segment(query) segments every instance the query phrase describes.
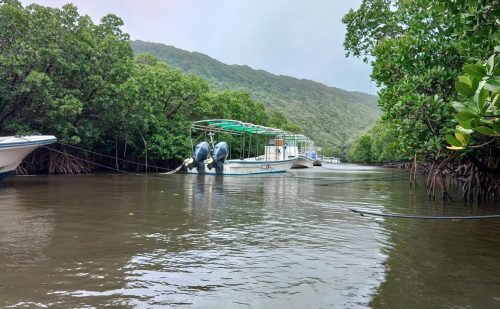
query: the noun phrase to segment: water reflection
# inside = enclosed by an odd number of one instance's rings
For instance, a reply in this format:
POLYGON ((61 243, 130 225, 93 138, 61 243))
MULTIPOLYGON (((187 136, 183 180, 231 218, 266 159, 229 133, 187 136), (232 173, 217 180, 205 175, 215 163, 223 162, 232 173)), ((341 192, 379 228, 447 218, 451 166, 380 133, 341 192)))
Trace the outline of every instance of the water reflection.
POLYGON ((29 267, 23 266, 17 275, 11 265, 2 261, 0 275, 8 277, 12 284, 0 288, 3 304, 16 307, 27 305, 82 307, 93 306, 163 307, 184 304, 194 308, 277 307, 366 306, 374 290, 383 277, 380 238, 385 238, 376 223, 354 216, 335 206, 335 200, 328 203, 318 201, 316 194, 340 194, 328 188, 315 187, 308 174, 295 174, 270 177, 192 177, 188 175, 172 175, 164 182, 128 176, 109 175, 38 178, 36 186, 27 186, 19 181, 19 192, 29 204, 24 205, 27 211, 50 210, 51 232, 44 243, 36 246, 47 258, 29 267), (23 286, 25 281, 31 281, 32 285, 23 286), (33 199, 35 191, 41 199, 33 199))
POLYGON ((5 265, 12 268, 25 267, 38 263, 46 258, 43 251, 53 235, 53 211, 47 208, 35 209, 26 206, 26 202, 16 188, 6 188, 1 194, 2 205, 0 212, 0 252, 5 253, 0 256, 0 265, 5 265))
POLYGON ((181 249, 172 246, 171 230, 167 226, 162 232, 146 236, 163 243, 164 247, 141 253, 130 259, 126 267, 127 292, 149 298, 138 303, 160 306, 186 304, 195 308, 271 307, 282 306, 296 307, 349 306, 361 307, 368 304, 369 296, 383 277, 383 269, 379 266, 384 258, 376 238, 381 236, 375 223, 362 220, 331 205, 314 202, 312 195, 316 189, 311 182, 304 181, 304 175, 296 177, 288 175, 272 177, 228 177, 198 176, 195 182, 187 181, 186 186, 186 208, 191 218, 196 217, 197 226, 205 221, 205 228, 184 230, 183 239, 192 245, 181 249), (358 222, 358 227, 350 226, 349 221, 358 222), (337 216, 349 217, 347 223, 337 216))
POLYGON ((195 216, 200 219, 211 213, 215 205, 219 205, 223 202, 224 188, 224 177, 205 175, 189 175, 192 179, 188 180, 185 185, 185 193, 184 197, 188 206, 187 210, 195 216))
MULTIPOLYGON (((39 195, 29 196, 24 195, 22 191, 8 183, 0 190, 0 270, 0 307, 18 302, 30 304, 31 295, 25 292, 29 290, 33 291, 39 287, 39 277, 45 275, 38 266, 47 262, 51 258, 46 255, 46 250, 54 234, 54 211, 48 207, 32 208, 33 203, 44 203, 44 197, 39 195)), ((36 187, 32 187, 30 181, 26 178, 26 186, 30 187, 36 195, 39 191, 36 187)))
MULTIPOLYGON (((500 304, 500 228, 497 220, 459 221, 431 221, 387 219, 382 224, 390 233, 385 251, 388 256, 386 264, 387 270, 386 279, 381 285, 371 303, 372 308, 498 308, 500 304)), ((444 216, 455 215, 461 216, 499 213, 497 208, 487 205, 477 206, 465 205, 460 201, 444 203, 438 202, 432 203, 428 202, 425 190, 411 190, 407 198, 403 190, 394 190, 395 194, 384 204, 388 211, 424 215, 444 216), (407 206, 401 204, 398 200, 408 200, 407 206)))
POLYGON ((162 180, 120 175, 15 178, 14 185, 0 189, 0 306, 99 307, 103 306, 161 308, 169 306, 184 306, 190 308, 288 307, 293 308, 352 308, 433 307, 453 307, 463 303, 475 307, 495 307, 498 297, 500 229, 494 222, 423 222, 375 219, 359 216, 346 209, 352 207, 387 212, 426 214, 455 214, 472 211, 459 205, 429 207, 424 190, 408 191, 408 182, 400 180, 402 171, 375 169, 351 170, 343 166, 341 170, 311 169, 268 177, 226 177, 183 175, 167 175, 162 180))

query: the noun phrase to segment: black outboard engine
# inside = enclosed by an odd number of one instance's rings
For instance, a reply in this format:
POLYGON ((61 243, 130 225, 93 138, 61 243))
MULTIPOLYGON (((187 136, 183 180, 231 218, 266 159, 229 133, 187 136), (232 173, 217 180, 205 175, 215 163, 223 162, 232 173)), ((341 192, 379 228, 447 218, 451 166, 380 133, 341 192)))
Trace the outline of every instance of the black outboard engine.
POLYGON ((229 149, 228 144, 225 142, 220 142, 215 145, 215 147, 213 155, 213 159, 215 166, 216 170, 216 174, 220 175, 223 174, 224 166, 224 162, 227 158, 228 157, 229 149))
POLYGON ((206 142, 199 142, 195 147, 194 153, 193 156, 193 161, 192 165, 197 168, 199 174, 201 174, 205 173, 204 161, 208 158, 209 150, 209 144, 206 142))

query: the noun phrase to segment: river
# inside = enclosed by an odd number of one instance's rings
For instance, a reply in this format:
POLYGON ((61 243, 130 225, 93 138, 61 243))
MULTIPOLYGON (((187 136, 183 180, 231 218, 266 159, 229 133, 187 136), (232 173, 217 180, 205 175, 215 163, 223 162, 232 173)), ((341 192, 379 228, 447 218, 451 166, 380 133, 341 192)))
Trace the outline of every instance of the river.
MULTIPOLYGON (((106 306, 144 308, 500 308, 500 220, 442 221, 369 217, 352 213, 348 208, 363 209, 381 213, 396 213, 418 215, 450 215, 499 214, 500 210, 492 206, 468 206, 459 200, 445 204, 428 202, 422 182, 417 189, 408 187, 408 171, 345 165, 332 165, 276 175, 219 177, 178 174, 170 175, 149 174, 150 178, 127 175, 108 175, 11 177, 0 188, 0 308, 98 308, 106 306)), ((455 190, 451 194, 458 198, 461 194, 455 190)))

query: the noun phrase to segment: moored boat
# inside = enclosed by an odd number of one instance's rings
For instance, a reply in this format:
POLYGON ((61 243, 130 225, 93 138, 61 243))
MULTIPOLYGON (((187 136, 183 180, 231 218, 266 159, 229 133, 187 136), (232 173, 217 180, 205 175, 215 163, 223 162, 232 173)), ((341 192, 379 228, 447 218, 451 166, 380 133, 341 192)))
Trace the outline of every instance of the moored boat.
POLYGON ((312 168, 314 165, 315 160, 312 159, 306 156, 304 156, 300 155, 297 160, 293 165, 292 168, 312 168))
POLYGON ((0 137, 0 181, 12 174, 25 157, 38 147, 56 142, 57 140, 55 136, 47 135, 29 135, 27 136, 10 136, 0 137))
POLYGON ((289 146, 287 150, 290 157, 295 157, 298 159, 293 163, 292 168, 312 168, 316 157, 316 153, 314 149, 314 142, 306 136, 296 134, 288 137, 287 143, 289 146))
POLYGON ((285 172, 291 168, 297 157, 289 157, 287 149, 286 138, 290 133, 282 130, 234 120, 222 119, 211 119, 194 122, 192 130, 201 132, 210 138, 210 144, 204 141, 199 143, 194 147, 193 156, 185 160, 188 173, 197 174, 222 175, 242 175, 276 173, 280 173, 285 172), (217 135, 225 135, 229 140, 231 136, 237 136, 241 139, 237 151, 239 154, 239 158, 232 158, 230 146, 226 141, 220 141, 215 145, 214 137, 217 135), (263 146, 263 154, 259 155, 258 153, 261 146, 258 142, 258 138, 266 140, 263 146), (209 150, 211 144, 212 151, 209 150), (252 146, 252 139, 254 143, 252 146))

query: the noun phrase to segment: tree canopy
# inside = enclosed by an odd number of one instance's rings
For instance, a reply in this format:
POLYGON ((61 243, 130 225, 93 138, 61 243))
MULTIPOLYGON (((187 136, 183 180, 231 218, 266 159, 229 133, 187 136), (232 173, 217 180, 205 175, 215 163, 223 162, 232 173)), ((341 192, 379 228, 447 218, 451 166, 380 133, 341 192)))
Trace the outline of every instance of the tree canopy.
MULTIPOLYGON (((451 104, 459 98, 455 85, 464 68, 468 68, 482 60, 488 59, 495 51, 495 46, 500 43, 499 22, 500 10, 499 1, 483 0, 461 0, 451 1, 429 0, 399 1, 383 0, 363 0, 359 10, 351 10, 342 18, 347 27, 344 45, 348 55, 363 57, 366 62, 370 61, 373 68, 372 77, 380 88, 378 105, 383 109, 383 118, 391 135, 397 136, 397 144, 387 144, 403 158, 410 158, 416 155, 421 159, 434 159, 448 154, 446 136, 455 125, 456 119, 452 116, 455 110, 451 104)), ((382 156, 371 160, 387 160, 390 158, 382 156)))
MULTIPOLYGON (((193 120, 208 118, 230 118, 267 125, 270 119, 262 103, 256 102, 244 91, 211 92, 206 81, 199 77, 182 73, 148 54, 141 54, 133 57, 128 35, 121 30, 122 20, 113 14, 105 15, 96 25, 88 16, 81 16, 74 5, 68 4, 59 9, 34 4, 24 7, 17 0, 1 0, 0 8, 0 135, 36 133, 54 134, 62 143, 74 145, 122 158, 137 159, 148 156, 150 160, 160 161, 185 158, 190 150, 189 128, 193 120)), ((272 123, 279 127, 294 126, 284 117, 272 123)))

